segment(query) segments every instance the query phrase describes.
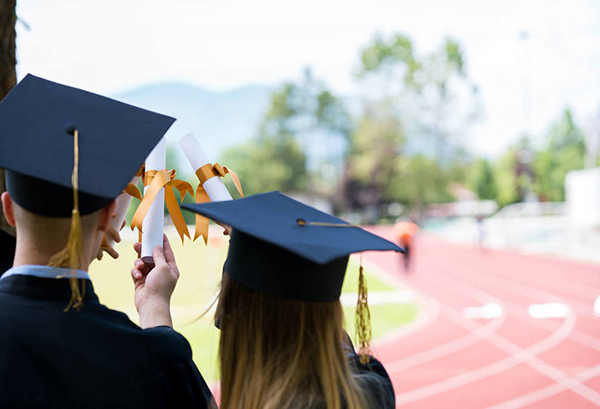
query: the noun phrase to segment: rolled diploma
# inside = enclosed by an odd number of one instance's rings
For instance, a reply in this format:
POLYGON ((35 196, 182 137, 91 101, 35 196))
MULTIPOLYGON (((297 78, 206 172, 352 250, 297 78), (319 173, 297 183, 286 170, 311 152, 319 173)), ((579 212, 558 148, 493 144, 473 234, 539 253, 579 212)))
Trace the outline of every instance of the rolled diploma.
MULTIPOLYGON (((207 164, 212 164, 196 138, 192 133, 183 136, 180 140, 179 143, 189 162, 195 172, 203 166, 207 164)), ((232 197, 219 176, 214 176, 204 182, 203 186, 207 193, 212 202, 232 200, 232 197)))
MULTIPOLYGON (((122 192, 116 199, 116 206, 115 211, 116 215, 111 221, 111 226, 118 231, 120 231, 123 222, 127 213, 132 198, 128 193, 122 192)), ((135 176, 130 183, 136 186, 140 178, 139 176, 135 176)), ((106 241, 108 245, 112 247, 115 242, 111 239, 106 237, 106 241)))
MULTIPOLYGON (((154 264, 153 257, 153 250, 156 245, 163 246, 164 216, 164 189, 161 189, 156 196, 143 222, 142 231, 142 260, 146 263, 154 264)), ((145 168, 146 172, 152 170, 161 170, 165 169, 166 163, 166 139, 163 137, 146 159, 146 163, 145 168)), ((149 188, 145 185, 144 192, 149 188)))

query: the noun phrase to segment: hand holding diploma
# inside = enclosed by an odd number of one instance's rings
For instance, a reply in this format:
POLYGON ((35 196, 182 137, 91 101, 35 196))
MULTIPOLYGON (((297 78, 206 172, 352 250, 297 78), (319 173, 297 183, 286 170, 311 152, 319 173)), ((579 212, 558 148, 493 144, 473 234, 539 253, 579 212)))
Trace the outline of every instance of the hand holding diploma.
POLYGON ((140 317, 140 326, 144 329, 163 325, 173 327, 170 309, 170 300, 180 275, 172 249, 165 234, 162 246, 156 246, 153 250, 153 265, 146 264, 141 257, 142 243, 135 243, 134 248, 140 258, 135 261, 131 274, 135 289, 134 302, 140 317))

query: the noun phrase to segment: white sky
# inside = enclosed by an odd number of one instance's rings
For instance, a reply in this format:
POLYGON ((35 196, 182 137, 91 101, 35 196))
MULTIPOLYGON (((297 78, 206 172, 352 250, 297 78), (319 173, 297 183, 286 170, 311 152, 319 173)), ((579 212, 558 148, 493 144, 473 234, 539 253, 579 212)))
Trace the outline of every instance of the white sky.
POLYGON ((18 15, 32 28, 28 31, 18 24, 17 54, 19 79, 29 72, 53 80, 104 94, 110 94, 143 84, 174 80, 220 89, 254 83, 275 84, 287 79, 297 78, 303 66, 309 65, 339 93, 351 93, 353 88, 352 72, 357 68, 359 49, 378 31, 385 35, 397 32, 409 33, 421 54, 430 51, 449 35, 461 41, 466 52, 468 71, 481 88, 486 118, 474 129, 470 146, 480 153, 496 155, 526 127, 539 136, 567 105, 573 108, 580 123, 584 124, 600 110, 600 2, 593 0, 414 0, 409 2, 398 0, 305 0, 299 1, 277 0, 85 0, 18 0, 18 15), (529 120, 522 120, 521 97, 524 72, 528 72, 530 101, 529 120), (527 45, 519 41, 518 34, 522 29, 531 33, 527 45))

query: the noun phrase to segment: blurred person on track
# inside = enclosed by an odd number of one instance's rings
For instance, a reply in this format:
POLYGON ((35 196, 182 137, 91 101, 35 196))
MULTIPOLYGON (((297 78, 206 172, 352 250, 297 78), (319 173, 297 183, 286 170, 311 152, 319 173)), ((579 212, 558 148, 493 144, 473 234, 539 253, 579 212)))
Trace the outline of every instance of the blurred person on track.
POLYGON ((400 247, 402 247, 405 251, 402 257, 402 264, 405 272, 411 272, 414 255, 414 239, 419 229, 418 225, 413 221, 405 220, 401 220, 395 224, 392 231, 400 247))

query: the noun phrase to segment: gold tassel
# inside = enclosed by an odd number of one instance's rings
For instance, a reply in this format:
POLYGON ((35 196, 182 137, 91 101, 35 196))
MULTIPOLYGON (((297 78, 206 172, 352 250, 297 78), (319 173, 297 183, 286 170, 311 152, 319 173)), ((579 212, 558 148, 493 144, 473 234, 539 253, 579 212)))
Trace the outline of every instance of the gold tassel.
POLYGON ((51 258, 47 265, 57 267, 69 267, 69 281, 72 292, 70 302, 64 310, 65 313, 72 307, 79 311, 83 305, 83 299, 85 295, 85 285, 84 280, 78 280, 77 275, 77 271, 80 266, 82 250, 82 238, 81 217, 79 209, 78 194, 78 179, 79 153, 78 132, 75 128, 74 133, 74 165, 72 174, 73 196, 73 206, 70 231, 67 246, 51 258))
POLYGON ((366 281, 364 275, 361 256, 361 261, 359 269, 358 296, 355 317, 355 329, 358 340, 360 363, 364 365, 370 361, 369 353, 370 351, 370 344, 372 333, 371 327, 370 312, 368 304, 368 293, 366 281))

